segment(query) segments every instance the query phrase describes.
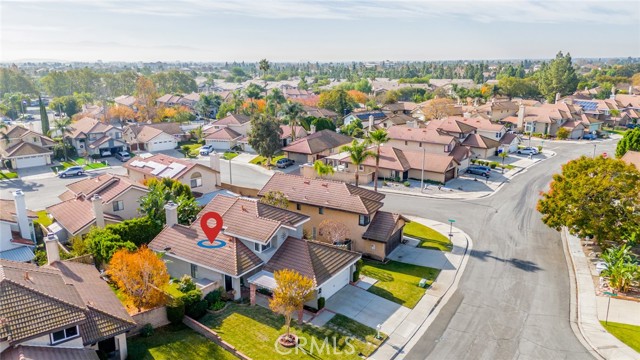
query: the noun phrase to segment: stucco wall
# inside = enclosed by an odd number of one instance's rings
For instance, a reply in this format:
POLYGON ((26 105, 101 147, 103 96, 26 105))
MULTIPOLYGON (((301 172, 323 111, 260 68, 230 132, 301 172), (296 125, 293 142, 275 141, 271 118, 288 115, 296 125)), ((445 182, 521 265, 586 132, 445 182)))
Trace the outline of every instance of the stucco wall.
POLYGON ((116 215, 121 217, 126 220, 126 219, 130 219, 141 216, 138 211, 139 203, 139 198, 145 196, 147 193, 141 190, 132 188, 119 196, 112 201, 104 204, 103 209, 104 213, 116 215), (120 211, 113 211, 113 203, 117 201, 123 201, 124 209, 120 211))
POLYGON ((132 315, 132 319, 133 318, 137 325, 136 327, 127 334, 128 337, 138 334, 144 325, 151 324, 153 328, 157 328, 163 326, 168 325, 169 323, 165 306, 161 306, 153 309, 148 310, 132 315))
POLYGON ((192 188, 192 191, 196 191, 202 193, 208 193, 217 190, 216 184, 220 184, 219 178, 219 174, 210 169, 205 166, 196 166, 177 179, 182 183, 190 186, 191 177, 194 173, 199 172, 202 177, 202 186, 200 187, 192 188))

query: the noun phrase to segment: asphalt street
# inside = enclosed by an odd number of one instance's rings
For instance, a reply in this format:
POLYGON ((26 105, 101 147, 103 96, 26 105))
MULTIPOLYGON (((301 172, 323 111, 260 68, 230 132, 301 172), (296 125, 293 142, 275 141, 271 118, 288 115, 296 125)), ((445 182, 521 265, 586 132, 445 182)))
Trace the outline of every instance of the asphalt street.
MULTIPOLYGON (((473 237, 474 248, 452 303, 447 305, 418 343, 407 355, 406 359, 584 359, 591 358, 574 334, 569 324, 570 291, 568 274, 559 233, 546 227, 535 208, 540 192, 547 188, 552 174, 559 171, 562 164, 581 155, 592 156, 594 148, 590 143, 576 144, 547 143, 547 148, 556 151, 558 155, 521 173, 492 197, 474 200, 451 200, 429 199, 387 194, 384 209, 446 222, 450 219, 456 220, 455 225, 473 237)), ((598 142, 597 153, 614 154, 614 142, 598 142)))

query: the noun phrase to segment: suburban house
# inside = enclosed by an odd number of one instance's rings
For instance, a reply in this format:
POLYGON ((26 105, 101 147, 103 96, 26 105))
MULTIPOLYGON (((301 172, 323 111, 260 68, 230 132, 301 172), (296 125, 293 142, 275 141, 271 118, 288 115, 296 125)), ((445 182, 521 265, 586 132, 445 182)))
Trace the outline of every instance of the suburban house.
POLYGON ((298 139, 282 149, 285 153, 287 157, 299 164, 312 163, 317 160, 333 154, 339 153, 342 146, 349 144, 354 140, 350 137, 330 130, 326 129, 298 139))
POLYGON ((366 256, 382 260, 400 244, 404 225, 406 220, 401 216, 380 210, 385 195, 338 181, 306 178, 302 176, 280 173, 275 173, 259 192, 257 196, 263 196, 270 191, 281 191, 289 201, 289 209, 309 216, 310 220, 304 224, 303 230, 307 234, 307 238, 316 239, 320 237, 320 224, 325 220, 343 223, 348 231, 348 238, 351 250, 359 252, 366 256))
POLYGON ((123 165, 127 170, 129 178, 134 182, 143 183, 146 179, 155 178, 171 178, 191 187, 192 191, 204 194, 215 191, 220 184, 220 178, 219 163, 215 163, 213 156, 210 168, 202 164, 161 154, 157 154, 141 153, 123 165))
POLYGON ((246 136, 250 131, 250 117, 243 114, 231 114, 219 120, 212 123, 212 127, 206 131, 209 133, 213 133, 224 128, 228 128, 241 135, 246 136))
POLYGON ((0 130, 0 140, 0 157, 4 165, 9 160, 11 169, 19 169, 31 167, 48 165, 52 163, 53 148, 56 143, 50 138, 21 126, 14 125, 0 130))
POLYGON ((13 192, 14 200, 4 200, 0 199, 0 259, 22 262, 29 262, 34 259, 35 239, 35 235, 33 221, 37 218, 37 214, 31 211, 26 209, 25 194, 20 190, 13 192))
MULTIPOLYGON (((282 140, 282 146, 285 147, 291 143, 293 139, 293 127, 290 125, 280 125, 281 131, 282 129, 282 133, 279 138, 282 140)), ((298 139, 308 136, 307 131, 301 126, 299 125, 295 127, 295 138, 298 139)), ((314 127, 313 125, 310 126, 314 127)), ((315 131, 310 131, 313 132, 315 131)))
POLYGON ((84 117, 71 125, 72 132, 65 136, 76 149, 79 156, 89 155, 102 156, 110 156, 127 148, 127 144, 124 142, 122 130, 111 125, 106 124, 92 118, 84 117))
POLYGON ((392 127, 392 126, 403 125, 407 124, 408 122, 415 121, 415 118, 412 117, 403 113, 397 114, 390 114, 379 122, 375 124, 377 128, 384 128, 386 129, 392 127))
POLYGON ((395 103, 384 105, 381 109, 385 111, 394 114, 403 114, 408 115, 412 113, 418 106, 415 102, 411 102, 400 101, 395 103))
POLYGON ((56 234, 61 241, 66 241, 71 237, 86 234, 92 226, 103 227, 108 224, 118 223, 123 220, 139 217, 139 198, 144 196, 148 191, 144 185, 126 177, 107 173, 93 178, 87 178, 67 185, 67 190, 59 196, 62 202, 45 208, 55 222, 49 226, 49 231, 56 234))
POLYGON ((136 106, 137 100, 138 99, 133 96, 127 95, 123 95, 115 98, 114 99, 116 106, 123 106, 131 108, 133 110, 137 110, 136 106))
MULTIPOLYGON (((448 181, 458 176, 458 168, 460 164, 453 156, 445 154, 436 154, 418 150, 404 150, 384 145, 380 150, 378 178, 392 180, 405 181, 409 179, 430 181, 444 184, 448 181)), ((355 183, 355 168, 348 153, 342 153, 325 158, 326 162, 334 166, 334 174, 326 178, 345 180, 341 175, 345 173, 351 174, 352 178, 348 183, 355 183)), ((376 159, 369 156, 359 168, 360 177, 370 174, 374 176, 376 165, 376 159)), ((315 178, 314 172, 303 168, 302 175, 315 178)), ((369 151, 376 152, 375 147, 370 147, 369 151)), ((365 181, 369 183, 372 179, 368 176, 365 181)))
POLYGON ((299 99, 314 99, 318 97, 313 91, 309 90, 300 89, 291 87, 284 87, 282 90, 283 94, 286 99, 292 99, 290 100, 299 99))
POLYGON ((375 110, 373 111, 363 111, 357 112, 355 111, 347 115, 343 119, 343 125, 348 125, 352 122, 356 120, 360 120, 363 124, 364 127, 368 127, 368 124, 371 119, 373 119, 375 125, 379 121, 380 121, 386 118, 387 114, 379 110, 375 110))
POLYGON ((633 166, 640 171, 640 152, 636 151, 627 151, 621 158, 621 160, 633 166))
POLYGON ((488 116, 489 120, 494 121, 498 121, 502 120, 507 117, 516 115, 520 107, 515 102, 507 100, 505 101, 496 101, 493 99, 488 103, 480 106, 476 108, 477 112, 488 116))
POLYGON ((581 114, 582 110, 579 106, 570 104, 567 102, 562 101, 554 104, 543 104, 539 106, 520 106, 516 125, 518 129, 524 129, 525 132, 532 132, 552 136, 556 136, 557 131, 562 127, 568 130, 570 139, 579 139, 584 135, 585 127, 582 121, 581 114))
POLYGON ((46 238, 45 245, 47 252, 47 265, 40 267, 36 265, 4 260, 0 259, 0 316, 0 358, 5 360, 46 359, 63 359, 96 360, 104 358, 127 359, 126 333, 134 328, 136 324, 94 265, 71 261, 60 261, 59 245, 54 235, 46 238), (101 353, 103 357, 99 357, 97 351, 101 353))
POLYGON ((486 159, 489 157, 497 155, 501 144, 499 141, 489 138, 479 134, 471 134, 465 138, 461 145, 468 147, 471 151, 472 155, 476 158, 486 159))
POLYGON ((451 116, 443 119, 429 121, 425 128, 428 130, 434 130, 446 134, 450 135, 462 141, 472 134, 476 134, 477 128, 469 124, 465 121, 465 118, 461 117, 451 116))
MULTIPOLYGON (((417 104, 417 107, 411 112, 411 116, 418 119, 422 121, 426 121, 431 120, 428 109, 430 108, 432 100, 427 100, 427 101, 417 104)), ((463 116, 463 109, 461 105, 451 104, 446 106, 446 111, 449 116, 463 116)))
POLYGON ((210 132, 206 132, 204 138, 205 144, 213 146, 214 149, 218 151, 227 151, 232 149, 238 145, 240 140, 244 138, 245 136, 232 129, 231 127, 223 127, 218 130, 214 130, 210 132))
POLYGON ((337 113, 331 110, 320 108, 304 105, 303 104, 303 109, 308 117, 309 116, 310 116, 318 118, 328 118, 334 121, 335 122, 338 118, 340 115, 337 113))
POLYGON ((131 151, 147 151, 152 152, 175 149, 182 136, 182 131, 177 123, 161 123, 145 125, 135 124, 124 127, 123 136, 131 151), (158 125, 170 125, 168 126, 156 126, 158 125))
MULTIPOLYGON (((233 291, 234 298, 240 299, 243 288, 250 287, 252 304, 255 300, 255 288, 267 288, 272 290, 275 286, 273 272, 286 268, 293 269, 312 278, 316 284, 316 296, 328 297, 349 283, 355 270, 355 262, 360 258, 358 254, 326 244, 302 240, 303 232, 303 224, 309 221, 308 216, 262 203, 255 199, 218 195, 207 204, 191 226, 177 224, 176 204, 169 203, 165 207, 167 214, 167 225, 162 231, 149 245, 152 250, 163 253, 166 260, 169 273, 174 277, 191 276, 204 294, 221 286, 227 291, 233 291), (208 249, 197 244, 207 238, 201 228, 199 218, 209 212, 216 212, 221 215, 223 222, 222 232, 217 237, 218 247, 208 249)), ((307 304, 317 308, 317 297, 307 304)))

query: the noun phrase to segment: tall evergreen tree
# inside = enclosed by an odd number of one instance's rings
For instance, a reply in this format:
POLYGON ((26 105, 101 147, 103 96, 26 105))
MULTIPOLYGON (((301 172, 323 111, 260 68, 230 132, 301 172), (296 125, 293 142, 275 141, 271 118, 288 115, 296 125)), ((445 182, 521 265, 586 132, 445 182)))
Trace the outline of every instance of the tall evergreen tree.
POLYGON ((42 134, 48 135, 47 134, 49 133, 50 129, 49 121, 47 112, 41 97, 39 94, 39 98, 40 116, 41 120, 42 134))
POLYGON ((571 57, 568 52, 565 56, 561 51, 555 56, 557 57, 548 64, 544 65, 540 72, 539 85, 540 93, 545 96, 549 102, 553 102, 557 92, 561 95, 567 95, 573 93, 576 89, 579 81, 577 75, 573 67, 571 57))

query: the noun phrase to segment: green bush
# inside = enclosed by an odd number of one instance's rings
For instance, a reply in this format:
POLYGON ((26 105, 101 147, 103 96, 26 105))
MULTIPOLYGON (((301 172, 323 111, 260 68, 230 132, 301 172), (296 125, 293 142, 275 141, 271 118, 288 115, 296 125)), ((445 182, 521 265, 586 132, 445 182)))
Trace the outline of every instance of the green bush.
POLYGON ((167 304, 166 308, 168 320, 173 324, 178 324, 182 323, 182 320, 185 314, 185 309, 184 302, 180 299, 174 299, 171 303, 167 304))
POLYGON ((403 183, 405 187, 409 187, 410 186, 410 182, 408 181, 406 181, 403 183))
POLYGON ((325 299, 324 297, 320 297, 319 299, 318 297, 318 310, 320 310, 324 308, 325 306, 325 299))
POLYGON ((494 162, 491 162, 489 165, 491 169, 495 169, 498 164, 494 162))
POLYGON ((477 161, 477 159, 472 159, 469 161, 473 164, 475 164, 477 161))
POLYGON ((222 288, 219 288, 212 291, 205 295, 204 299, 205 299, 210 307, 214 304, 222 300, 222 293, 224 292, 222 288))
POLYGON ((209 310, 216 311, 220 310, 224 308, 226 304, 227 303, 221 300, 219 300, 209 305, 209 310))
POLYGON ((208 307, 208 304, 206 300, 202 299, 202 292, 199 290, 192 290, 187 293, 181 298, 184 304, 185 312, 186 315, 191 317, 197 319, 201 317, 205 314, 208 307))
POLYGON ((142 328, 140 332, 143 337, 149 337, 153 335, 154 330, 153 326, 149 323, 146 323, 142 328))
POLYGON ((190 276, 185 274, 182 277, 179 281, 178 285, 178 289, 183 293, 188 293, 191 291, 196 290, 196 285, 193 280, 190 276))
POLYGON ((356 268, 353 274, 353 278, 352 280, 354 283, 358 281, 362 267, 363 267, 364 263, 362 260, 358 260, 358 261, 356 264, 356 268))
POLYGON ((11 160, 6 159, 5 161, 4 159, 4 167, 10 170, 14 169, 12 167, 12 165, 11 160))
POLYGON ((122 239, 126 239, 132 242, 137 246, 147 244, 157 236, 162 229, 162 225, 150 219, 149 217, 145 216, 145 217, 129 219, 117 224, 109 225, 106 227, 114 234, 118 235, 122 239))

